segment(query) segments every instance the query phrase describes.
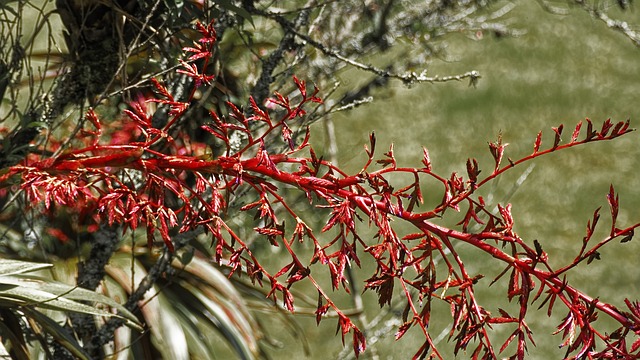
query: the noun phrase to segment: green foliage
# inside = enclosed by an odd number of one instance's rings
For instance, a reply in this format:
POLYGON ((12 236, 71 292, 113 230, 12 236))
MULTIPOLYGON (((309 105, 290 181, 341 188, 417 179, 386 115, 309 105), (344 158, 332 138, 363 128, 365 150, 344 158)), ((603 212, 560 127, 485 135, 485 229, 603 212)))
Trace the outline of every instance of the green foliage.
MULTIPOLYGON (((161 280, 147 292, 141 301, 140 313, 149 331, 142 336, 149 336, 151 342, 160 353, 171 359, 189 359, 189 356, 205 359, 216 358, 220 352, 234 354, 239 358, 246 359, 259 358, 261 351, 259 343, 263 336, 260 327, 246 304, 246 296, 240 293, 226 276, 215 266, 200 256, 191 258, 187 265, 175 258, 171 264, 171 272, 175 274, 171 279, 161 280), (217 340, 211 334, 219 334, 230 345, 227 351, 217 340)), ((140 252, 134 256, 126 251, 120 251, 114 255, 106 269, 107 273, 106 291, 113 296, 126 297, 126 293, 137 287, 153 266, 156 259, 151 253, 140 252)), ((137 337, 126 334, 116 334, 117 353, 125 351, 133 355, 139 351, 142 344, 137 337)), ((182 258, 187 256, 185 251, 179 253, 182 258)))
POLYGON ((0 315, 2 322, 0 329, 0 338, 7 340, 0 344, 0 353, 12 353, 17 359, 31 359, 33 350, 28 349, 36 344, 27 340, 26 334, 35 335, 42 347, 34 352, 42 351, 48 347, 46 342, 50 337, 81 360, 91 358, 63 325, 70 314, 77 313, 90 315, 103 318, 117 317, 122 319, 128 327, 142 332, 142 326, 132 313, 111 298, 95 292, 42 278, 29 273, 50 268, 51 264, 34 263, 16 260, 0 259, 0 315))

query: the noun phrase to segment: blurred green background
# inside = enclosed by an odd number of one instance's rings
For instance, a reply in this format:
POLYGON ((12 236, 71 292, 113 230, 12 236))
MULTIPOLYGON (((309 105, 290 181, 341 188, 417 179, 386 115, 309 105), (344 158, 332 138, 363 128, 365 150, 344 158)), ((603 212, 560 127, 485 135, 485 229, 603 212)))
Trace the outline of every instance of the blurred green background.
MULTIPOLYGON (((368 143, 369 132, 376 131, 379 157, 394 142, 396 156, 401 166, 419 166, 422 145, 429 149, 435 172, 448 176, 452 170, 464 174, 466 158, 476 157, 486 176, 494 166, 486 144, 501 133, 508 146, 506 156, 516 159, 531 154, 537 132, 543 130, 543 148, 549 147, 553 139, 551 127, 565 124, 565 142, 578 122, 588 117, 599 127, 604 120, 621 121, 631 118, 632 128, 638 125, 640 90, 640 51, 628 38, 607 28, 602 21, 593 19, 584 11, 558 3, 567 14, 559 15, 547 12, 538 3, 520 1, 508 17, 511 26, 524 32, 519 38, 497 37, 490 33, 478 33, 473 39, 461 34, 447 39, 446 58, 431 64, 427 74, 445 76, 477 69, 483 76, 475 89, 466 83, 418 84, 408 88, 398 81, 374 93, 374 102, 334 116, 339 163, 352 171, 358 171, 365 162, 363 145, 368 143)), ((533 171, 508 201, 512 203, 517 233, 527 241, 539 240, 554 265, 566 264, 576 256, 580 248, 586 225, 596 208, 602 206, 600 224, 603 235, 611 224, 606 197, 611 183, 621 197, 620 227, 640 221, 640 199, 638 171, 640 164, 639 134, 635 132, 614 141, 587 145, 536 159, 533 171)), ((569 280, 588 293, 623 308, 623 298, 640 298, 640 271, 637 266, 640 243, 636 240, 621 245, 616 241, 602 251, 602 260, 578 268, 569 274, 569 280)), ((560 359, 566 353, 557 347, 562 341, 560 336, 550 336, 565 313, 558 305, 552 319, 547 318, 545 309, 538 311, 536 303, 531 309, 528 320, 535 332, 536 347, 529 347, 529 359, 560 359)), ((498 306, 508 310, 504 287, 487 285, 503 268, 473 249, 462 249, 469 268, 488 276, 479 283, 478 291, 489 311, 497 313, 498 306)), ((312 319, 304 329, 310 341, 312 358, 334 358, 339 337, 334 337, 335 321, 326 320, 316 329, 312 319)), ((393 331, 375 346, 381 359, 409 359, 421 344, 421 334, 408 335, 397 343, 393 341, 393 331)), ((494 201, 504 201, 506 194, 529 165, 525 165, 502 176, 494 201)), ((339 77, 346 88, 364 81, 370 75, 352 69, 339 77)), ((368 319, 372 318, 379 312, 375 297, 368 293, 364 297, 369 306, 368 319)), ((427 198, 434 202, 441 200, 441 188, 423 189, 427 198)), ((633 24, 640 23, 638 8, 615 16, 624 16, 633 24)), ((513 328, 497 330, 495 344, 498 349, 513 328)), ((322 125, 317 123, 315 143, 323 136, 322 125)), ((453 215, 443 223, 453 224, 460 219, 453 215)), ((443 307, 434 309, 447 317, 449 310, 443 307)), ((434 338, 440 332, 434 320, 434 338)), ((458 354, 461 359, 469 357, 471 352, 458 354)), ((514 352, 511 348, 501 355, 508 356, 514 352)))

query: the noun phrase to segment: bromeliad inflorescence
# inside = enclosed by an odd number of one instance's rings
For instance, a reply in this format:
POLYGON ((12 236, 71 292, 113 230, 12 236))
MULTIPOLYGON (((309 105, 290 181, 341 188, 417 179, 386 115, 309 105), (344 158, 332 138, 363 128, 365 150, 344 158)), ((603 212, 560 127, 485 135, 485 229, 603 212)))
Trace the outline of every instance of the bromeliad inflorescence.
POLYGON ((137 98, 124 113, 122 129, 103 129, 99 117, 90 109, 85 117, 94 129, 84 129, 84 146, 59 152, 56 156, 34 155, 21 164, 8 168, 0 178, 0 184, 17 183, 31 203, 44 203, 43 212, 62 205, 73 209, 91 224, 119 224, 125 232, 145 228, 149 246, 156 246, 156 235, 169 250, 175 251, 171 235, 204 227, 211 237, 214 261, 249 276, 253 282, 270 287, 267 297, 282 298, 285 309, 295 311, 293 285, 308 280, 317 291, 318 303, 315 314, 318 323, 332 311, 343 339, 350 331, 356 355, 365 350, 365 336, 325 290, 315 273, 328 273, 333 290, 348 290, 346 268, 360 265, 360 256, 369 255, 377 265, 363 287, 377 293, 380 306, 389 305, 394 297, 402 296, 406 306, 396 338, 404 336, 410 328, 419 328, 425 340, 414 357, 446 357, 438 351, 429 327, 433 300, 448 303, 453 321, 449 338, 455 345, 455 352, 470 350, 473 358, 495 358, 516 340, 515 358, 522 358, 533 336, 525 320, 531 303, 538 301, 550 311, 561 304, 569 312, 558 329, 568 356, 596 358, 639 356, 640 352, 640 313, 637 302, 626 301, 629 313, 585 294, 568 284, 563 274, 581 262, 596 260, 600 248, 614 239, 630 240, 638 224, 622 228, 616 224, 619 200, 612 187, 607 197, 613 222, 609 236, 590 246, 599 214, 595 212, 578 255, 572 263, 555 270, 540 243, 526 241, 516 234, 510 204, 498 204, 498 212, 491 211, 477 190, 506 171, 540 156, 591 142, 615 139, 630 132, 629 121, 614 123, 607 119, 598 131, 589 119, 576 126, 568 143, 562 143, 563 126, 555 127, 553 144, 543 150, 541 132, 535 140, 533 153, 521 159, 505 161, 505 145, 500 138, 488 146, 496 163, 484 178, 476 159, 466 161, 467 178, 455 173, 445 177, 434 172, 428 151, 423 149, 422 167, 400 167, 391 148, 380 158, 376 158, 374 134, 365 150, 368 159, 362 170, 352 176, 317 155, 310 145, 310 130, 298 128, 294 120, 305 117, 307 106, 322 103, 317 89, 294 77, 296 95, 291 97, 277 93, 269 101, 278 111, 268 111, 251 98, 248 112, 229 102, 229 118, 210 111, 210 123, 202 127, 224 152, 219 156, 203 156, 206 145, 192 141, 184 134, 176 133, 176 123, 188 116, 197 88, 211 86, 215 76, 207 73, 209 61, 215 51, 216 35, 212 24, 197 24, 201 39, 183 50, 190 54, 178 72, 192 79, 194 84, 187 101, 176 100, 160 81, 151 80, 156 95, 137 98), (493 315, 480 304, 473 291, 483 275, 468 272, 466 261, 454 245, 462 241, 504 263, 508 282, 507 301, 517 300, 521 311, 515 316, 503 310, 493 315), (230 221, 234 212, 255 213, 256 224, 245 224, 272 245, 285 247, 288 258, 285 266, 271 275, 230 221), (321 231, 315 232, 296 211, 281 189, 298 189, 315 207, 328 209, 328 217, 321 231), (442 186, 443 200, 433 208, 419 211, 425 178, 433 179, 442 186), (598 331, 592 326, 599 312, 618 323, 620 328, 610 335, 598 331), (494 348, 489 331, 498 325, 516 328, 500 348, 494 348), (168 108, 169 120, 159 128, 154 128, 149 103, 168 108), (465 213, 456 227, 444 227, 436 220, 453 211, 465 213), (292 244, 311 240, 314 254, 307 260, 298 255, 292 244), (411 223, 417 232, 400 237, 395 230, 393 219, 411 223), (229 206, 235 195, 249 191, 255 198, 239 208, 229 206), (396 190, 387 179, 402 174, 410 174, 413 180, 396 190), (362 222, 375 228, 374 239, 360 237, 362 222), (242 134, 246 140, 238 149, 231 145, 234 132, 242 134), (435 263, 443 259, 447 270, 443 275, 435 263), (265 145, 275 142, 283 144, 280 148, 265 145), (296 225, 285 227, 285 220, 296 225))

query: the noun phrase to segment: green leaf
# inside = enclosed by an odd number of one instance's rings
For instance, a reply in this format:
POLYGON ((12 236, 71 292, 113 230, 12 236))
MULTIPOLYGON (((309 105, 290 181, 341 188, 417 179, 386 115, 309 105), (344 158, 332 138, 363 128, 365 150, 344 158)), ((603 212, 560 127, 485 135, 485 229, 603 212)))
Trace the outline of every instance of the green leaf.
MULTIPOLYGON (((151 339, 154 345, 171 359, 189 359, 189 346, 180 318, 173 308, 173 301, 167 298, 163 292, 146 303, 146 304, 141 310, 144 314, 145 319, 154 336, 151 339)), ((159 291, 155 289, 152 291, 159 291)))
MULTIPOLYGON (((0 358, 3 359, 9 359, 11 358, 8 352, 2 342, 0 342, 0 358)), ((2 330, 1 328, 0 330, 0 334, 4 335, 3 336, 3 337, 6 336, 2 330)), ((2 327, 2 325, 0 322, 0 327, 2 327)))
POLYGON ((180 253, 177 257, 181 264, 185 266, 189 264, 192 260, 194 256, 195 252, 195 248, 190 248, 180 253))
POLYGON ((217 328, 211 322, 203 321, 201 313, 196 311, 191 307, 185 305, 190 303, 190 299, 184 299, 184 302, 175 302, 173 305, 180 318, 179 320, 182 326, 186 338, 189 345, 189 351, 192 358, 199 359, 212 359, 216 358, 216 351, 215 347, 210 345, 212 339, 202 336, 202 334, 216 332, 217 328))
POLYGON ((51 264, 43 263, 37 263, 6 259, 0 259, 0 276, 12 275, 35 271, 38 270, 51 267, 51 264))
POLYGON ((240 357, 249 359, 253 358, 257 355, 258 349, 257 340, 252 335, 242 331, 242 323, 246 321, 241 313, 230 303, 220 298, 215 298, 210 291, 206 294, 199 289, 190 285, 186 282, 181 282, 180 285, 193 294, 203 306, 206 311, 217 320, 218 324, 216 324, 218 328, 240 357))
MULTIPOLYGON (((75 312, 103 316, 113 316, 113 314, 95 307, 79 303, 54 294, 30 287, 18 286, 11 289, 5 290, 0 293, 5 298, 10 298, 14 299, 16 304, 23 306, 41 307, 53 310, 75 312)), ((5 281, 5 279, 0 279, 0 281, 5 281)))
POLYGON ((4 284, 0 283, 0 292, 2 292, 16 287, 19 285, 11 284, 4 284))
POLYGON ((0 9, 5 10, 13 14, 14 16, 18 17, 20 16, 17 11, 10 6, 8 6, 9 3, 17 1, 15 0, 0 0, 0 9))
POLYGON ((48 129, 48 125, 46 122, 38 121, 32 121, 26 125, 26 128, 43 128, 48 129))
MULTIPOLYGON (((22 333, 22 329, 19 326, 19 321, 14 313, 9 311, 3 312, 3 320, 0 324, 0 338, 10 341, 11 346, 10 348, 13 352, 16 359, 23 360, 27 360, 31 359, 22 333), (19 333, 15 332, 17 326, 19 333), (14 324, 13 329, 11 328, 11 324, 14 324)), ((0 359, 9 359, 11 358, 8 353, 2 342, 0 342, 0 359)))
MULTIPOLYGON (((131 329, 127 327, 120 327, 115 331, 112 352, 111 354, 106 354, 105 358, 112 359, 127 357, 123 354, 130 353, 133 351, 133 341, 137 341, 138 337, 131 334, 131 329), (115 354, 119 354, 118 356, 114 356, 115 354)), ((108 276, 104 278, 103 286, 107 294, 114 299, 126 299, 128 295, 125 290, 114 281, 111 277, 108 276)), ((130 355, 128 358, 133 358, 130 355)))
POLYGON ((38 289, 62 296, 68 299, 78 301, 82 301, 94 303, 101 303, 116 309, 121 313, 120 315, 133 323, 131 325, 139 331, 144 331, 137 323, 138 322, 137 317, 124 307, 113 299, 96 292, 81 288, 60 283, 49 283, 43 282, 38 287, 38 289))
POLYGON ((128 327, 132 327, 142 332, 142 329, 136 317, 115 301, 103 295, 88 290, 59 283, 49 283, 39 280, 5 276, 0 277, 0 278, 0 284, 15 286, 10 288, 0 289, 0 297, 7 299, 13 299, 14 303, 23 306, 35 306, 65 312, 74 312, 109 317, 115 316, 124 319, 128 327), (94 306, 81 303, 75 300, 103 303, 119 310, 122 315, 112 313, 108 311, 94 306))
POLYGON ((65 329, 49 317, 34 309, 29 307, 25 307, 21 309, 25 314, 25 316, 32 318, 43 328, 45 332, 52 336, 57 342, 68 350, 79 359, 85 360, 89 360, 90 356, 87 354, 76 340, 68 334, 67 330, 65 329))
MULTIPOLYGON (((183 359, 188 358, 188 347, 184 332, 172 308, 173 302, 178 300, 171 301, 167 299, 164 294, 159 292, 158 288, 154 285, 145 295, 141 301, 144 305, 140 310, 152 335, 151 340, 153 344, 166 358, 175 359, 183 359)), ((146 269, 137 259, 133 259, 133 264, 131 256, 123 253, 117 253, 112 258, 108 265, 104 267, 108 275, 125 290, 127 291, 138 286, 147 273, 146 269)))

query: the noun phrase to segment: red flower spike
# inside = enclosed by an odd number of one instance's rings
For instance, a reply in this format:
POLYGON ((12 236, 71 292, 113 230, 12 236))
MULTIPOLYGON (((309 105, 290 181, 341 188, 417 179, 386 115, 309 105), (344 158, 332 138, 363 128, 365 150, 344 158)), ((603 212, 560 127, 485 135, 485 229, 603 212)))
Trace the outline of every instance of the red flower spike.
POLYGON ((307 82, 299 80, 294 74, 293 79, 294 83, 295 83, 299 90, 303 99, 306 99, 307 97, 306 87, 306 83, 307 82))
POLYGON ((338 223, 346 225, 348 229, 352 229, 355 227, 354 216, 354 210, 351 203, 347 200, 340 203, 333 206, 332 214, 327 224, 323 227, 322 232, 325 232, 329 230, 338 223))
POLYGON ((191 78, 195 81, 195 86, 198 87, 204 84, 210 85, 216 76, 212 75, 201 74, 198 68, 195 64, 191 64, 184 61, 180 59, 180 62, 183 68, 176 71, 177 72, 185 75, 191 78))
MULTIPOLYGON (((442 358, 431 342, 429 324, 432 301, 442 301, 450 305, 454 352, 469 351, 471 358, 496 358, 489 334, 490 327, 511 323, 516 328, 502 345, 502 351, 510 344, 520 359, 533 339, 525 321, 531 303, 546 294, 539 307, 547 306, 547 315, 562 305, 568 310, 566 319, 557 327, 568 357, 635 357, 639 349, 640 307, 636 301, 625 300, 628 310, 623 312, 570 286, 565 275, 569 270, 599 258, 601 249, 615 238, 629 241, 639 223, 623 229, 616 228, 620 200, 611 185, 607 198, 613 221, 610 236, 594 242, 600 212, 596 211, 589 222, 579 255, 563 268, 554 268, 539 242, 522 239, 515 234, 511 205, 499 206, 496 215, 475 191, 514 166, 548 153, 594 141, 609 140, 629 132, 629 122, 605 121, 598 133, 589 119, 575 126, 569 143, 560 143, 563 126, 556 127, 554 143, 549 149, 541 150, 542 132, 534 142, 534 153, 501 166, 505 148, 500 135, 489 147, 495 162, 494 172, 481 180, 479 166, 472 157, 466 162, 467 180, 454 173, 447 177, 434 173, 427 149, 423 149, 421 167, 397 167, 392 146, 379 162, 383 167, 370 172, 369 166, 374 160, 376 138, 371 134, 366 162, 359 173, 350 174, 318 156, 310 146, 308 157, 303 150, 309 143, 309 131, 301 145, 295 147, 293 136, 299 129, 287 120, 304 115, 304 103, 320 101, 303 80, 292 79, 300 93, 296 102, 277 92, 271 102, 282 108, 277 122, 251 100, 252 117, 246 118, 243 110, 229 103, 230 119, 222 119, 211 111, 211 123, 202 127, 215 141, 226 144, 225 156, 205 156, 179 128, 188 105, 195 99, 176 101, 161 82, 152 80, 155 91, 148 100, 141 97, 130 104, 113 135, 102 137, 100 119, 90 110, 85 117, 97 131, 85 131, 78 148, 68 150, 53 158, 45 155, 58 152, 60 142, 31 155, 24 164, 9 167, 0 177, 0 192, 7 192, 17 180, 29 203, 44 203, 43 213, 49 216, 62 205, 80 219, 89 219, 82 229, 105 222, 123 227, 123 231, 146 227, 148 246, 153 247, 157 229, 170 252, 180 250, 171 238, 175 231, 185 232, 202 226, 211 234, 211 258, 228 265, 232 273, 245 273, 254 284, 266 279, 271 286, 268 297, 294 312, 294 296, 289 289, 298 281, 307 281, 318 291, 317 322, 331 309, 336 312, 343 342, 346 334, 352 331, 353 350, 357 356, 365 349, 365 338, 311 274, 309 265, 331 277, 331 288, 349 291, 345 271, 350 264, 359 264, 362 251, 371 257, 375 269, 365 288, 377 292, 380 305, 390 304, 393 295, 406 296, 407 304, 396 337, 400 337, 413 327, 420 328, 425 341, 416 355, 442 358), (457 242, 507 265, 503 274, 509 274, 507 299, 517 299, 518 317, 513 317, 504 311, 494 318, 483 308, 473 291, 481 274, 471 272, 467 252, 458 254, 457 242), (267 237, 274 246, 282 246, 289 258, 273 277, 266 269, 228 222, 227 203, 232 197, 245 202, 239 195, 255 196, 239 209, 256 213, 255 231, 267 237), (296 214, 297 209, 281 193, 297 190, 321 208, 330 208, 322 239, 317 239, 311 229, 296 214), (428 191, 445 193, 442 203, 422 212, 418 211, 426 178, 442 188, 428 191), (164 129, 153 129, 146 101, 166 105, 173 117, 164 129), (610 336, 593 328, 597 317, 606 316, 621 325, 610 336), (300 259, 294 241, 312 241, 313 257, 300 259), (229 135, 236 131, 246 135, 244 147, 232 154, 229 135), (459 210, 466 206, 464 218, 456 225, 444 217, 448 208, 459 210), (290 145, 282 151, 264 146, 274 138, 282 138, 290 145), (365 239, 356 220, 366 220, 376 235, 365 239), (416 228, 400 239, 395 225, 403 221, 416 228), (295 220, 293 235, 285 237, 284 219, 295 220), (249 121, 265 123, 256 133, 249 121), (481 229, 474 229, 472 222, 487 224, 481 229), (444 260, 436 266, 435 257, 444 260)), ((181 71, 203 86, 214 77, 205 73, 216 35, 212 24, 196 24, 202 39, 185 50, 194 63, 184 62, 181 71)))
POLYGON ((609 131, 612 127, 613 125, 611 121, 611 119, 607 119, 603 124, 599 136, 598 134, 599 138, 606 138, 609 131))
POLYGON ((577 140, 578 139, 582 124, 582 122, 579 122, 576 126, 571 138, 571 143, 575 143, 577 140))
POLYGON ((275 228, 261 227, 257 227, 253 229, 261 235, 272 236, 282 236, 283 232, 279 229, 275 228))
POLYGON ((308 100, 315 103, 322 104, 324 103, 321 97, 315 96, 319 93, 319 89, 318 87, 314 85, 314 91, 312 95, 308 100))
POLYGON ((354 327, 353 330, 353 347, 356 358, 358 358, 361 353, 366 349, 366 340, 363 333, 356 327, 354 327))
POLYGON ((586 142, 590 141, 599 134, 597 132, 593 130, 593 125, 590 119, 586 118, 585 120, 587 123, 587 132, 586 136, 585 141, 586 142))
POLYGON ((616 224, 619 208, 619 197, 614 190, 613 185, 610 185, 610 190, 608 196, 607 194, 607 198, 609 205, 611 214, 612 222, 610 236, 614 236, 616 231, 616 224))
POLYGON ((285 288, 282 288, 284 306, 288 311, 293 312, 294 312, 295 308, 294 307, 294 298, 291 292, 285 288))
POLYGON ((284 267, 274 275, 274 278, 277 278, 281 276, 290 270, 295 264, 295 262, 292 262, 290 263, 284 267))
MULTIPOLYGON (((252 110, 254 114, 249 120, 260 121, 267 123, 270 127, 273 126, 269 113, 264 111, 258 106, 253 97, 250 97, 250 103, 252 110)), ((235 110, 234 108, 234 112, 235 114, 235 110)))
POLYGON ((55 238, 62 243, 67 243, 71 241, 71 239, 65 232, 60 229, 56 228, 47 228, 46 231, 49 235, 55 238))
POLYGON ((534 149, 533 154, 537 154, 540 148, 542 139, 542 133, 541 130, 538 134, 534 143, 534 149))
POLYGON ((375 162, 385 167, 390 166, 395 169, 396 167, 396 160, 393 153, 393 144, 391 144, 388 152, 384 153, 385 159, 380 159, 375 162))
POLYGON ((497 141, 492 143, 490 141, 489 145, 490 151, 495 161, 495 165, 494 172, 498 171, 499 168, 504 154, 504 150, 507 145, 508 147, 508 144, 503 144, 502 141, 502 135, 500 134, 499 133, 497 141))
POLYGON ((318 324, 319 324, 322 319, 322 318, 328 311, 330 305, 329 304, 325 304, 327 305, 319 306, 315 312, 317 325, 318 324))
POLYGON ((428 151, 427 149, 423 147, 423 157, 422 162, 424 166, 426 171, 431 171, 432 167, 431 166, 431 162, 428 151))
POLYGON ((552 129, 555 133, 554 143, 552 148, 554 149, 557 148, 561 140, 561 136, 563 129, 563 125, 561 125, 556 128, 557 127, 552 127, 552 129))
POLYGON ((226 102, 226 105, 230 108, 232 112, 230 116, 239 122, 244 126, 247 131, 249 130, 249 126, 248 121, 245 116, 243 111, 242 111, 234 104, 230 102, 226 102))
POLYGON ((338 314, 339 317, 338 320, 338 326, 336 330, 336 334, 341 331, 343 346, 344 344, 344 337, 352 328, 356 328, 348 317, 341 313, 338 314))
POLYGON ((391 300, 392 298, 395 279, 391 276, 387 274, 383 274, 380 276, 375 276, 367 280, 366 281, 365 289, 372 289, 378 293, 378 302, 381 308, 386 304, 391 306, 391 300))
POLYGON ((292 134, 293 134, 290 128, 284 123, 282 123, 282 136, 285 141, 288 145, 290 150, 294 150, 295 145, 292 138, 292 134))
POLYGON ((630 121, 630 120, 625 121, 627 122, 618 122, 612 131, 611 138, 614 138, 625 134, 631 131, 633 131, 633 129, 629 129, 630 121))
POLYGON ((212 55, 212 53, 201 48, 200 49, 196 48, 187 47, 183 48, 183 51, 188 52, 193 52, 194 54, 188 57, 189 62, 190 61, 195 61, 204 58, 210 58, 212 55))
POLYGON ((102 135, 102 127, 96 113, 94 111, 91 107, 86 113, 85 117, 93 126, 97 130, 93 131, 82 129, 83 135, 87 135, 93 138, 91 144, 94 146, 98 145, 99 140, 102 135))
POLYGON ((199 22, 196 23, 196 27, 202 36, 198 41, 199 42, 205 44, 210 44, 215 43, 217 39, 217 35, 214 26, 214 22, 212 21, 206 26, 199 22))
MULTIPOLYGON (((155 78, 151 78, 152 83, 158 92, 167 100, 171 102, 175 101, 173 97, 164 85, 163 85, 155 78)), ((184 61, 180 62, 187 65, 184 61)))
POLYGON ((469 177, 469 181, 473 192, 475 189, 477 181, 477 177, 480 173, 481 172, 479 169, 478 163, 476 159, 468 159, 466 165, 467 169, 467 173, 469 177))

